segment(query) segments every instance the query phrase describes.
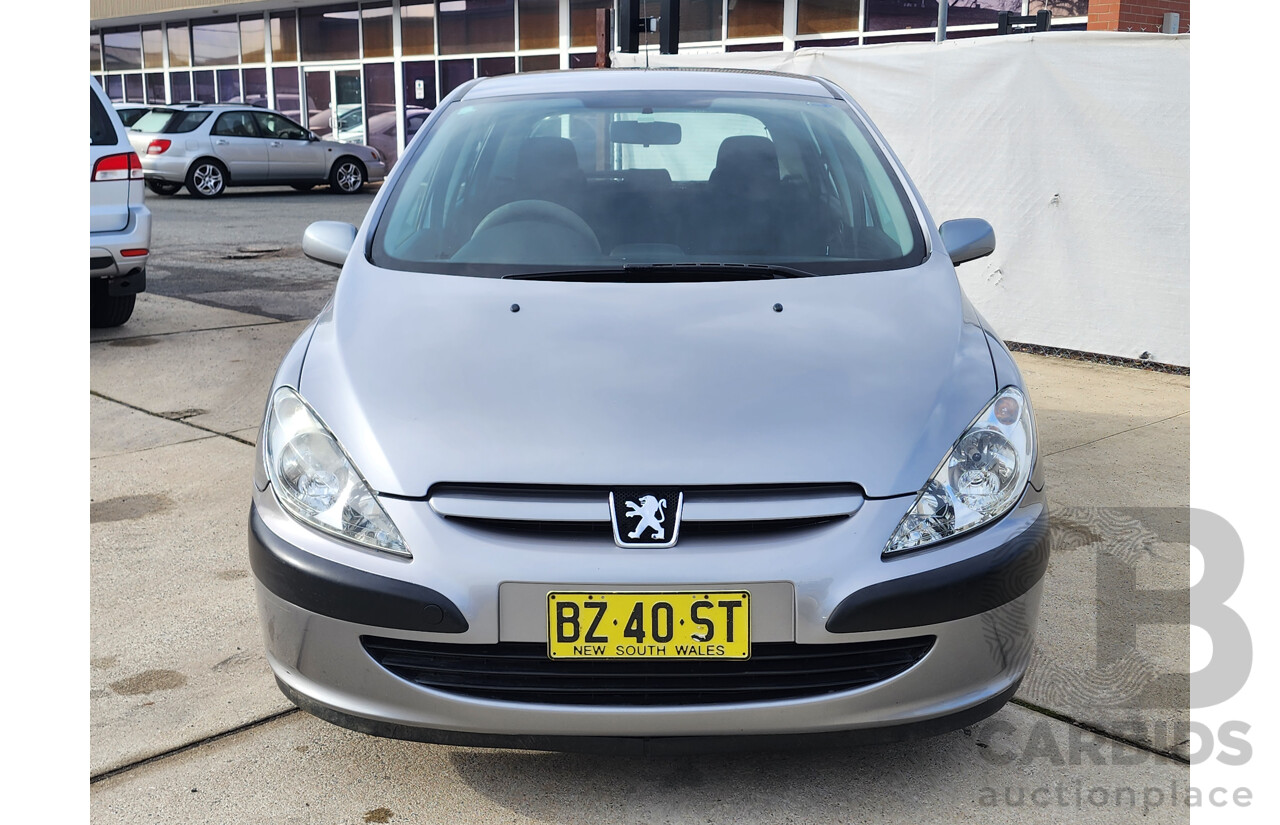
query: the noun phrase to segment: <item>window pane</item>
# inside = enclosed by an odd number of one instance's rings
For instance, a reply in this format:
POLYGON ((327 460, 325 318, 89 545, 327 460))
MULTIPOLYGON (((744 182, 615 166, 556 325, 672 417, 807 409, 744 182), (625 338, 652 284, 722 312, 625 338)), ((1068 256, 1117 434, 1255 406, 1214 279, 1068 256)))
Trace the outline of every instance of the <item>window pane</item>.
POLYGON ((242 54, 242 62, 249 63, 258 63, 265 62, 265 32, 264 17, 260 16, 242 17, 239 21, 240 35, 242 54))
POLYGON ((141 57, 142 43, 140 29, 135 28, 123 30, 108 30, 103 33, 103 52, 106 72, 142 69, 141 57))
POLYGON ((520 49, 543 49, 559 47, 559 0, 519 0, 520 49))
POLYGON ((460 60, 441 61, 441 95, 447 95, 455 88, 474 78, 474 69, 472 59, 460 60))
POLYGON ((769 0, 737 0, 736 4, 730 4, 728 23, 728 34, 729 38, 778 36, 782 35, 783 15, 783 4, 769 0))
POLYGON ((91 32, 90 38, 91 42, 90 51, 91 58, 90 73, 97 73, 102 71, 102 52, 101 39, 99 34, 95 32, 91 32))
MULTIPOLYGON (((956 4, 948 7, 948 27, 985 24, 995 25, 1000 11, 1008 11, 1016 15, 1022 15, 1022 0, 969 0, 963 4, 956 4)), ((937 18, 935 13, 931 24, 936 32, 937 18)))
POLYGON ((908 33, 876 37, 872 36, 865 37, 865 45, 869 45, 885 43, 928 42, 934 41, 936 33, 924 32, 919 33, 908 33))
POLYGON ((392 30, 392 11, 389 3, 362 6, 364 58, 391 57, 393 53, 392 30))
POLYGON ((181 72, 170 72, 170 79, 171 99, 167 102, 176 103, 193 99, 191 81, 189 72, 183 71, 181 72))
POLYGON ((842 46, 853 46, 860 45, 860 41, 857 36, 845 38, 833 38, 817 40, 797 40, 795 44, 795 49, 808 48, 830 48, 842 46))
POLYGON ((170 67, 186 67, 191 65, 191 52, 189 38, 189 31, 187 25, 178 25, 170 24, 166 25, 170 67))
POLYGON ((163 34, 159 25, 142 28, 142 35, 143 59, 144 68, 153 69, 163 68, 163 34))
POLYGON ((320 61, 359 59, 359 14, 354 5, 301 10, 299 17, 302 61, 320 61))
POLYGON ((267 95, 266 68, 250 68, 242 71, 243 82, 243 92, 244 102, 251 105, 265 107, 269 105, 267 95))
POLYGON ((596 42, 596 9, 601 8, 613 8, 613 0, 571 0, 570 7, 571 46, 578 47, 594 46, 596 42))
POLYGON ((768 43, 748 43, 730 44, 726 46, 726 53, 741 52, 750 52, 779 51, 783 50, 783 42, 770 42, 768 43))
POLYGON ((406 55, 429 55, 435 53, 435 10, 434 1, 401 2, 401 29, 402 53, 406 55))
POLYGON ((403 63, 404 85, 403 96, 407 112, 414 107, 422 107, 428 109, 435 109, 437 101, 436 97, 435 64, 431 61, 419 61, 403 63))
POLYGON ((105 90, 109 99, 115 102, 123 101, 123 82, 120 75, 108 75, 106 78, 105 90))
POLYGON ((595 68, 597 54, 594 52, 588 53, 570 53, 568 65, 570 69, 591 68, 595 68))
POLYGON ((520 57, 520 72, 559 70, 560 65, 560 60, 559 55, 533 55, 520 57))
POLYGON ((201 66, 233 65, 239 62, 239 28, 235 21, 219 21, 205 20, 192 22, 193 57, 194 65, 201 66))
MULTIPOLYGON (((680 43, 718 41, 722 39, 723 3, 719 0, 680 0, 680 43)), ((644 0, 641 12, 642 17, 661 17, 661 7, 659 0, 644 0)), ((659 38, 659 34, 649 34, 651 44, 657 45, 659 38)), ((594 45, 594 34, 591 43, 583 45, 594 45)))
POLYGON ((384 156, 388 166, 393 165, 398 156, 399 117, 395 105, 395 81, 393 64, 367 64, 364 69, 365 99, 367 118, 365 144, 371 146, 384 156))
POLYGON ((301 120, 301 109, 299 105, 300 96, 299 89, 299 73, 297 68, 273 68, 273 78, 275 97, 274 108, 294 120, 301 120))
MULTIPOLYGON (((936 4, 922 4, 905 0, 866 0, 866 31, 875 31, 914 28, 932 28, 936 30, 938 12, 936 4)), ((949 6, 949 16, 958 9, 954 6, 949 6)))
POLYGON ((124 81, 125 101, 130 102, 144 102, 144 96, 143 91, 144 87, 142 74, 132 73, 124 76, 124 81))
POLYGON ((482 52, 509 52, 514 50, 514 0, 444 0, 440 5, 440 46, 442 54, 462 54, 482 52))
POLYGON ((1033 14, 1042 9, 1049 9, 1053 17, 1063 17, 1088 16, 1089 0, 1030 0, 1028 14, 1033 14))
POLYGON ((146 103, 150 104, 163 103, 168 103, 165 85, 164 74, 160 72, 154 72, 145 74, 145 83, 146 103))
POLYGON ((331 106, 332 100, 330 74, 327 70, 305 72, 307 108, 307 127, 320 136, 328 136, 332 131, 332 115, 331 106))
POLYGON ((272 51, 272 58, 274 62, 289 61, 296 61, 298 57, 297 40, 297 26, 295 12, 272 14, 270 19, 272 51))
POLYGON ((218 93, 218 102, 230 102, 239 103, 243 102, 240 98, 240 78, 238 69, 225 69, 217 71, 218 93))
POLYGON ((484 77, 491 77, 515 73, 515 57, 493 57, 491 58, 482 58, 478 60, 479 76, 484 77))
POLYGON ((857 31, 859 26, 858 21, 860 7, 859 0, 798 0, 797 34, 814 34, 845 31, 857 31))
POLYGON ((194 99, 207 103, 211 103, 216 101, 214 72, 208 70, 204 71, 196 71, 192 73, 193 79, 193 83, 194 99))
POLYGON ((717 0, 680 0, 680 42, 719 41, 723 39, 722 27, 723 13, 723 4, 717 0))

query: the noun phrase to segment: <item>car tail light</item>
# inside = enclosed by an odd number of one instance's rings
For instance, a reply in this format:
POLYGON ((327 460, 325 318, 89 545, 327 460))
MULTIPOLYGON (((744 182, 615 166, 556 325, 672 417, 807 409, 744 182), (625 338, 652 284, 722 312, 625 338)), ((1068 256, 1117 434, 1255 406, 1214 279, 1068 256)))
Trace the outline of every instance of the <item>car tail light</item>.
POLYGON ((94 164, 91 182, 104 181, 128 180, 133 179, 140 180, 144 177, 139 156, 134 152, 129 152, 102 157, 94 164))
POLYGON ((168 150, 171 145, 171 141, 166 139, 155 139, 151 141, 146 150, 147 155, 156 155, 161 154, 168 150))
POLYGON ((122 249, 120 252, 121 256, 126 257, 140 257, 148 254, 148 249, 144 248, 130 248, 128 249, 122 249))

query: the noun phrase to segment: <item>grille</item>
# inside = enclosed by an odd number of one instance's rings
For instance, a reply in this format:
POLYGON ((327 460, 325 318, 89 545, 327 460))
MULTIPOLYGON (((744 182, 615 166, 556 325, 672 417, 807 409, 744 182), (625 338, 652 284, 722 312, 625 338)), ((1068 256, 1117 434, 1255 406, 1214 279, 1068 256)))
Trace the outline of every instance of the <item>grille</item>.
POLYGON ((511 702, 563 705, 626 706, 688 705, 755 702, 820 696, 874 684, 902 673, 924 657, 937 639, 933 636, 825 645, 802 645, 791 643, 761 643, 753 646, 750 661, 638 660, 550 660, 544 644, 511 642, 488 645, 444 644, 363 636, 362 644, 375 661, 393 674, 417 685, 462 696, 511 702))
MULTIPOLYGON (((438 484, 427 494, 430 505, 441 516, 476 529, 548 537, 577 535, 605 539, 612 539, 608 488, 508 485, 438 484)), ((860 489, 852 483, 827 484, 755 485, 728 487, 683 487, 684 501, 680 530, 681 538, 805 529, 849 518, 856 513, 864 500, 860 489)))

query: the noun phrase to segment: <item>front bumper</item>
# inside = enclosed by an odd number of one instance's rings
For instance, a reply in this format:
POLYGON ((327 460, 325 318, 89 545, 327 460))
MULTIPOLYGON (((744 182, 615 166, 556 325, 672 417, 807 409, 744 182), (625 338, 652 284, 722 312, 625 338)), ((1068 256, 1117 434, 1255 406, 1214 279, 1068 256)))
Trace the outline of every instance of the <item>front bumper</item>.
POLYGON ((1018 507, 994 525, 936 548, 882 562, 878 553, 911 499, 871 501, 844 523, 809 531, 790 542, 782 563, 777 542, 723 537, 705 547, 689 542, 659 553, 666 561, 658 568, 642 553, 613 550, 589 557, 570 551, 547 556, 528 546, 451 526, 421 502, 385 502, 416 554, 412 563, 362 551, 313 532, 280 511, 269 489, 256 492, 249 541, 268 658, 283 692, 303 709, 339 725, 379 735, 452 744, 570 750, 646 751, 764 744, 771 747, 819 738, 874 741, 944 732, 993 714, 1016 690, 1029 661, 1048 552, 1047 512, 1042 494, 1029 487, 1018 507), (895 676, 857 689, 787 700, 692 705, 606 706, 492 701, 419 686, 380 667, 362 645, 361 636, 468 645, 546 640, 546 624, 510 618, 537 614, 532 602, 563 586, 684 589, 710 587, 753 590, 753 640, 814 645, 932 636, 937 640, 920 661, 895 676), (449 553, 426 552, 427 546, 448 547, 449 553), (850 552, 851 539, 865 549, 850 552))

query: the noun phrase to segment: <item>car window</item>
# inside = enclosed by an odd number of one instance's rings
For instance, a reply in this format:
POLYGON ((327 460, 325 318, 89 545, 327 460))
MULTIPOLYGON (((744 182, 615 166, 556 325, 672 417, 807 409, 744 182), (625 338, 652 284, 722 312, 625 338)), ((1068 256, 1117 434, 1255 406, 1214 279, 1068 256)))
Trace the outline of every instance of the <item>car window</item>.
POLYGON ((175 113, 173 109, 155 109, 148 111, 144 111, 141 115, 131 126, 132 131, 147 132, 159 132, 164 131, 166 126, 175 113))
POLYGON ((254 137, 260 136, 254 122, 253 113, 247 112, 227 112, 220 115, 212 127, 211 134, 219 136, 254 137))
POLYGON ((778 264, 820 275, 910 267, 924 261, 924 236, 903 184, 850 106, 832 98, 672 92, 636 94, 537 95, 464 101, 449 108, 397 183, 375 232, 373 261, 387 267, 455 274, 499 276, 570 268, 679 263, 778 264))
POLYGON ((162 130, 167 133, 187 133, 193 131, 209 118, 211 113, 206 111, 191 111, 177 113, 162 130))
POLYGON ((148 110, 144 109, 127 109, 123 110, 117 110, 117 113, 120 117, 122 122, 125 127, 130 127, 136 123, 148 110))
POLYGON ((92 89, 90 93, 90 139, 91 145, 115 145, 120 141, 115 126, 108 113, 92 89))
POLYGON ((256 112, 253 113, 259 129, 264 136, 277 139, 298 140, 307 140, 308 132, 298 124, 274 112, 256 112))

